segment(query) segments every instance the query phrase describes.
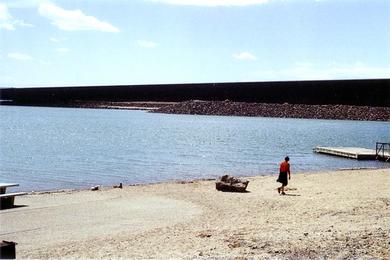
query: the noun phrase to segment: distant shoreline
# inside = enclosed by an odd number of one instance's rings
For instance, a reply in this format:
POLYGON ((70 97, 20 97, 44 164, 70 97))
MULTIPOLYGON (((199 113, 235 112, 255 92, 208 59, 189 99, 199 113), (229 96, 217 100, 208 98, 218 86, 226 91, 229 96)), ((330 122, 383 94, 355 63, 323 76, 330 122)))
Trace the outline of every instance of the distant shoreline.
MULTIPOLYGON (((33 190, 31 191, 27 190, 28 195, 60 194, 73 193, 91 191, 93 187, 98 187, 97 191, 98 190, 103 191, 119 189, 116 187, 119 183, 114 183, 110 184, 102 184, 92 185, 91 187, 73 188, 62 188, 42 190, 33 190)), ((123 183, 123 187, 146 187, 156 185, 184 184, 189 184, 199 182, 210 182, 217 181, 219 177, 204 178, 182 179, 174 179, 162 181, 153 182, 127 183, 123 183)), ((338 172, 343 172, 347 171, 351 172, 360 171, 374 171, 385 170, 388 168, 368 167, 359 167, 357 168, 341 168, 332 170, 328 170, 324 169, 315 171, 300 171, 294 174, 297 175, 313 175, 326 173, 331 172, 337 173, 338 172)), ((275 173, 263 174, 259 173, 254 175, 235 176, 242 179, 265 178, 275 177, 277 175, 275 173)))
POLYGON ((192 100, 181 102, 156 102, 152 101, 146 102, 118 102, 96 101, 76 101, 64 103, 39 103, 19 104, 14 102, 4 101, 0 103, 1 105, 24 106, 62 107, 101 109, 143 110, 147 110, 155 113, 176 114, 199 115, 236 116, 261 117, 292 118, 319 119, 346 120, 375 121, 390 121, 390 107, 361 106, 351 105, 323 105, 293 104, 285 103, 281 104, 275 103, 258 103, 223 101, 209 101, 192 100))

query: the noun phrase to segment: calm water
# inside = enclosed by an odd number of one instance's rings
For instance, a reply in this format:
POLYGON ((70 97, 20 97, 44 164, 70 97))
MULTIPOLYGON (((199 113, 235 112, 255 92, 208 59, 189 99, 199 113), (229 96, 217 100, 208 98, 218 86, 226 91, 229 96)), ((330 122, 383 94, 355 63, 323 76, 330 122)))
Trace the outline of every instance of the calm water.
POLYGON ((0 106, 0 182, 20 182, 19 190, 46 190, 62 188, 84 188, 99 184, 110 185, 122 182, 126 184, 158 182, 167 180, 209 178, 228 173, 239 175, 275 174, 278 170, 278 163, 287 155, 291 156, 292 172, 361 167, 390 167, 390 164, 371 161, 357 161, 312 153, 312 148, 318 145, 331 146, 354 146, 374 148, 376 141, 390 141, 390 122, 371 122, 295 119, 173 115, 155 114, 142 111, 23 107, 14 107, 0 106))

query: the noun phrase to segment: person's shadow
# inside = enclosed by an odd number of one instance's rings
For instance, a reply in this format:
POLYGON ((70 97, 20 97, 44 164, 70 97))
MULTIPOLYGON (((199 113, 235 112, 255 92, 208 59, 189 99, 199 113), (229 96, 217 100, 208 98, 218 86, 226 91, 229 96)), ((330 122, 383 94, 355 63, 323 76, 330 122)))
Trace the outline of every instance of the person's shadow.
MULTIPOLYGON (((292 187, 288 188, 285 188, 285 190, 286 192, 291 191, 296 191, 299 189, 292 187)), ((299 194, 295 194, 287 193, 283 196, 302 196, 299 194)))
POLYGON ((302 196, 299 194, 291 194, 285 193, 287 194, 281 195, 284 196, 302 196))

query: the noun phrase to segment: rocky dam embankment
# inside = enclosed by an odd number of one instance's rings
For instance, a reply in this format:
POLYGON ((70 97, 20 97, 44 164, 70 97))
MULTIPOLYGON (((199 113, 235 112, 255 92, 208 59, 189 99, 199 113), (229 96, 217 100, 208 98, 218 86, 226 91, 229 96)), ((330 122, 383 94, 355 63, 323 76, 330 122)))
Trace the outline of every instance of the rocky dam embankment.
POLYGON ((351 105, 318 105, 296 104, 258 103, 236 102, 226 101, 186 101, 161 107, 152 111, 156 113, 179 114, 206 115, 235 116, 264 117, 295 118, 328 119, 353 120, 382 121, 390 121, 390 107, 353 106, 351 105))

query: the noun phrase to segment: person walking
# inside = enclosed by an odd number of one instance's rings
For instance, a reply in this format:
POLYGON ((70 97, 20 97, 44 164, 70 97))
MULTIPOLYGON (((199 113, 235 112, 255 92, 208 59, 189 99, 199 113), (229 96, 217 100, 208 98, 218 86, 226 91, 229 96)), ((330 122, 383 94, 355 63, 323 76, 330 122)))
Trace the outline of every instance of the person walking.
POLYGON ((286 156, 284 161, 280 163, 280 172, 277 181, 278 182, 282 183, 282 187, 278 187, 278 193, 282 195, 285 195, 284 189, 288 184, 288 180, 291 179, 290 169, 289 158, 290 157, 286 156))

